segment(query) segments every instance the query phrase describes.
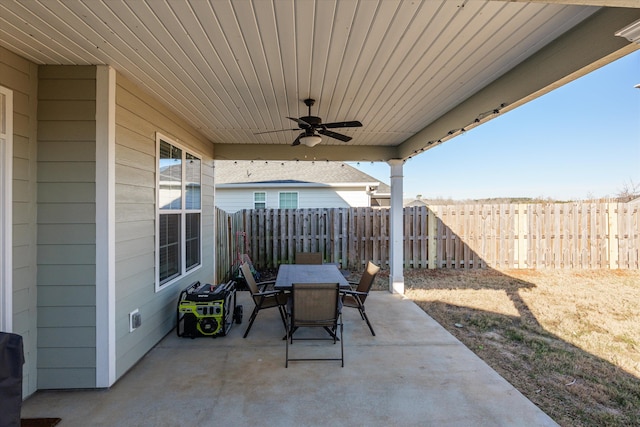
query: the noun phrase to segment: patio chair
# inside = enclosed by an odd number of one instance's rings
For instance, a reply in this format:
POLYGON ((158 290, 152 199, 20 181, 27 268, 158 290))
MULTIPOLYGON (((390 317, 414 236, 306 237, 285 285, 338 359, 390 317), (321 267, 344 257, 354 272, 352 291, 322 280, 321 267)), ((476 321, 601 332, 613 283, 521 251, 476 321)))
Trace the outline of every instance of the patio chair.
POLYGON ((341 315, 340 290, 338 283, 292 284, 292 293, 290 309, 287 313, 286 367, 290 361, 307 361, 328 360, 341 361, 341 366, 344 367, 344 346, 343 327, 341 315), (312 358, 289 358, 289 346, 295 340, 333 340, 333 344, 340 340, 340 358, 328 358, 324 357, 312 358), (312 337, 294 338, 294 331, 300 328, 322 328, 329 332, 331 337, 312 337))
POLYGON ((295 258, 295 264, 323 264, 323 258, 321 252, 297 252, 295 258))
POLYGON ((266 290, 266 287, 274 282, 266 282, 256 283, 255 279, 251 271, 249 264, 245 262, 241 266, 241 270, 253 299, 255 306, 249 320, 249 323, 242 338, 246 338, 259 311, 263 309, 278 307, 279 312, 286 330, 285 308, 288 297, 284 292, 277 290, 266 290))
POLYGON ((350 307, 358 309, 362 319, 365 320, 373 336, 375 336, 375 333, 365 311, 365 301, 369 293, 376 276, 380 270, 380 267, 369 261, 365 270, 359 282, 350 282, 352 290, 342 290, 342 303, 344 307, 350 307))

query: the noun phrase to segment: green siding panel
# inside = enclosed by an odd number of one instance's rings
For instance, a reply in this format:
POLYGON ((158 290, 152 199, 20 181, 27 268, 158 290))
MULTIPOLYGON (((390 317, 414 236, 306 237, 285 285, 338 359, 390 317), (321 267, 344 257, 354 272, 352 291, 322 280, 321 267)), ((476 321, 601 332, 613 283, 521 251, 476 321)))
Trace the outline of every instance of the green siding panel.
POLYGON ((47 262, 51 264, 62 265, 73 265, 84 264, 95 265, 95 245, 44 245, 40 244, 38 248, 38 257, 48 260, 47 262))
POLYGON ((38 389, 73 389, 92 388, 96 387, 96 368, 72 368, 64 369, 60 368, 52 369, 38 368, 38 374, 37 385, 38 389))
MULTIPOLYGON (((43 183, 94 183, 96 173, 94 161, 88 162, 74 162, 72 163, 59 161, 51 162, 44 162, 40 161, 38 167, 38 182, 43 183)), ((93 192, 86 195, 87 200, 95 200, 93 192)))
POLYGON ((95 224, 95 204, 91 203, 49 203, 47 204, 40 204, 38 208, 38 220, 40 224, 50 224, 54 223, 61 224, 95 224))
POLYGON ((75 182, 71 183, 41 183, 38 184, 38 188, 40 203, 80 203, 84 202, 88 199, 88 195, 91 195, 91 198, 95 199, 95 183, 79 183, 75 182))
POLYGON ((48 67, 41 67, 40 77, 39 96, 40 100, 95 100, 96 94, 96 85, 95 80, 61 79, 42 79, 45 74, 42 70, 48 67))
POLYGON ((24 398, 37 390, 36 380, 37 376, 36 357, 37 350, 36 335, 36 233, 36 201, 37 193, 35 187, 36 178, 37 142, 36 124, 37 120, 37 103, 38 67, 33 63, 0 46, 0 85, 13 90, 13 226, 12 230, 14 251, 12 271, 13 275, 13 331, 23 336, 23 345, 25 360, 23 371, 22 393, 24 398))
POLYGON ((58 244, 62 242, 69 244, 86 245, 95 243, 95 223, 85 224, 63 224, 55 223, 53 224, 42 224, 38 226, 38 243, 44 245, 58 244))
POLYGON ((72 304, 80 306, 92 306, 95 301, 95 287, 91 285, 49 285, 45 286, 41 286, 38 290, 38 297, 41 302, 41 307, 66 307, 70 305, 69 295, 73 295, 72 304))
POLYGON ((45 143, 39 144, 38 151, 39 161, 45 161, 73 162, 90 161, 95 161, 96 149, 94 144, 88 144, 87 142, 69 141, 48 141, 45 143))
MULTIPOLYGON (((203 194, 213 194, 212 165, 212 146, 189 125, 151 97, 141 91, 130 82, 119 75, 116 93, 116 325, 116 375, 121 376, 142 357, 175 326, 175 309, 179 292, 195 280, 210 281, 213 275, 211 262, 188 275, 179 282, 159 292, 155 293, 155 283, 156 157, 155 133, 159 132, 178 141, 203 159, 203 194), (142 326, 129 334, 128 313, 135 308, 139 308, 142 318, 142 326)), ((213 234, 205 234, 203 248, 210 248, 201 255, 203 260, 213 259, 212 246, 213 234)), ((213 211, 213 199, 209 199, 209 204, 203 206, 203 218, 211 215, 213 211)))
POLYGON ((42 347, 58 348, 62 347, 63 348, 95 348, 96 340, 95 328, 91 327, 77 327, 73 329, 73 333, 69 333, 68 329, 60 328, 52 328, 48 330, 46 336, 38 338, 42 347))
POLYGON ((135 239, 142 238, 149 236, 154 236, 155 230, 155 221, 150 219, 143 221, 132 221, 119 223, 115 235, 116 243, 124 242, 135 239))
POLYGON ((95 368, 95 348, 85 348, 79 347, 74 344, 73 347, 50 347, 39 350, 38 368, 95 368))
POLYGON ((83 121, 38 121, 38 135, 40 142, 47 144, 48 141, 62 141, 60 142, 72 141, 88 143, 95 141, 95 122, 83 121))
POLYGON ((90 121, 95 120, 96 108, 96 104, 93 99, 85 101, 77 100, 61 100, 40 100, 38 107, 38 119, 44 121, 58 121, 83 120, 90 121))
MULTIPOLYGON (((76 80, 83 79, 92 81, 95 80, 96 68, 95 66, 77 66, 51 65, 46 66, 41 66, 39 70, 41 81, 49 80, 76 80)), ((77 94, 77 90, 74 86, 73 93, 77 94)), ((69 99, 75 99, 71 95, 69 99)), ((93 96, 95 98, 95 88, 93 96)))
POLYGON ((95 294, 96 272, 95 261, 96 247, 95 205, 96 195, 95 181, 96 131, 95 114, 96 80, 96 66, 40 66, 39 70, 38 143, 38 268, 37 276, 38 290, 38 388, 78 388, 95 387, 96 366, 95 331, 96 321, 95 294))
POLYGON ((52 328, 65 328, 69 333, 73 333, 75 327, 95 327, 95 307, 79 306, 80 307, 72 306, 76 303, 71 300, 67 306, 47 307, 39 307, 37 323, 40 328, 39 332, 47 333, 52 328))
MULTIPOLYGON (((37 275, 39 286, 58 285, 88 285, 95 286, 95 265, 71 265, 49 264, 45 264, 43 259, 39 266, 37 275)), ((70 295, 71 299, 74 296, 70 295)))

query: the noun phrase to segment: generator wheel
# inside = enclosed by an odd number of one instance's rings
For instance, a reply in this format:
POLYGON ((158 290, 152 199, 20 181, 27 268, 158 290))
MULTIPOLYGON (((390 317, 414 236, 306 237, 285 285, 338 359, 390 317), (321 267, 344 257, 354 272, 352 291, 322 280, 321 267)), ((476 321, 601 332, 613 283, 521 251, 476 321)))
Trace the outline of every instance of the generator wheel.
POLYGON ((237 305, 234 310, 234 319, 237 325, 242 323, 243 313, 243 306, 241 305, 237 305))

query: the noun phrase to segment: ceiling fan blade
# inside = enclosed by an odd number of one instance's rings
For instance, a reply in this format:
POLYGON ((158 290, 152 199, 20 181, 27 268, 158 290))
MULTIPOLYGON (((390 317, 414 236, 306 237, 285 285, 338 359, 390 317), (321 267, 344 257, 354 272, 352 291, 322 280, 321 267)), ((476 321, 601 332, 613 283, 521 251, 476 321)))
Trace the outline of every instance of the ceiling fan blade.
POLYGON ((271 133, 287 131, 297 131, 300 129, 280 129, 282 130, 278 130, 266 131, 262 132, 254 133, 254 135, 258 135, 271 133))
POLYGON ((345 142, 352 140, 352 137, 335 132, 324 129, 318 129, 318 133, 345 142))
POLYGON ((298 118, 286 117, 288 118, 293 121, 294 121, 303 129, 307 129, 312 127, 312 125, 298 118))
POLYGON ((297 138, 295 139, 291 145, 294 146, 300 145, 300 138, 305 135, 304 131, 303 133, 299 134, 297 138))
POLYGON ((322 125, 327 128, 335 128, 354 127, 361 127, 363 126, 361 122, 357 121, 342 121, 344 122, 323 123, 322 125))

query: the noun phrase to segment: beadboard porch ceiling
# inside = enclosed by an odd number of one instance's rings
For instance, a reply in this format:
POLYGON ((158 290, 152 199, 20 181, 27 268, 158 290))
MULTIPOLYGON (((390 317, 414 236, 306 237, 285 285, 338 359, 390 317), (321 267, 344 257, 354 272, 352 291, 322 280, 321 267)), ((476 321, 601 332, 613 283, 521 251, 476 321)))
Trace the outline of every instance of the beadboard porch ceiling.
POLYGON ((214 144, 214 157, 224 159, 383 161, 413 157, 469 129, 639 48, 615 33, 640 18, 638 1, 558 0, 537 1, 431 0, 398 1, 390 0, 121 0, 40 0, 22 1, 0 0, 0 45, 38 64, 108 64, 157 98, 198 129, 214 144), (256 133, 297 127, 288 117, 307 116, 306 97, 318 100, 310 112, 328 122, 359 119, 364 127, 338 130, 354 138, 348 143, 325 137, 315 148, 290 145, 299 131, 256 133))

